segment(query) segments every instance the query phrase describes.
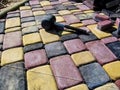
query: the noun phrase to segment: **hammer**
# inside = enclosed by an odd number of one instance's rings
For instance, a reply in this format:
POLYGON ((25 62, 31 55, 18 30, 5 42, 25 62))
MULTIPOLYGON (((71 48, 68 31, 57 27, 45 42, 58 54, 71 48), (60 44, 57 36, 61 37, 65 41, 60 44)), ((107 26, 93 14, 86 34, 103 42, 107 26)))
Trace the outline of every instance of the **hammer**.
MULTIPOLYGON (((74 32, 84 33, 82 34, 87 34, 89 33, 85 30, 84 30, 74 27, 68 25, 64 25, 56 22, 56 19, 54 15, 46 15, 43 19, 41 23, 42 27, 47 31, 49 31, 55 27, 65 28, 70 29, 75 31, 72 32, 76 31, 74 32)), ((66 31, 68 31, 67 29, 66 31)))

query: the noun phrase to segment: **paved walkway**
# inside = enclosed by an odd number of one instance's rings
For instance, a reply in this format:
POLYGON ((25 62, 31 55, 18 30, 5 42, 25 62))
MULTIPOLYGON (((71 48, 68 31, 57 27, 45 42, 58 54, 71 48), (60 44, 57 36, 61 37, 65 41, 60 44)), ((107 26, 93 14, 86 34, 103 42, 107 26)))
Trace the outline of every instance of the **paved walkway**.
MULTIPOLYGON (((53 0, 45 1, 31 0, 27 3, 25 3, 25 6, 21 6, 18 10, 9 12, 7 14, 6 19, 0 19, 0 51, 1 57, 0 80, 0 90, 119 90, 120 88, 120 39, 114 36, 109 32, 105 32, 97 29, 97 23, 99 23, 92 18, 95 12, 82 3, 76 3, 71 1, 65 0, 53 0), (59 31, 55 30, 50 33, 45 31, 41 26, 41 21, 46 14, 52 14, 56 16, 57 22, 63 23, 89 31, 90 33, 89 35, 79 34, 63 31, 59 31)), ((115 29, 118 26, 114 26, 115 29)), ((99 14, 103 15, 102 13, 99 14)))

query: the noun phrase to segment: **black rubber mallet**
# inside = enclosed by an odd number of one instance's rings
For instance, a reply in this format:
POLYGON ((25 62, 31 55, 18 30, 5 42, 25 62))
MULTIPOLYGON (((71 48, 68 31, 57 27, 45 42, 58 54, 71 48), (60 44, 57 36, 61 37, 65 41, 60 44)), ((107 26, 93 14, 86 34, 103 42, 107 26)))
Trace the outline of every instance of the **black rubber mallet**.
MULTIPOLYGON (((87 34, 89 33, 85 30, 84 30, 74 27, 68 25, 64 25, 56 22, 56 19, 54 15, 46 15, 43 19, 41 23, 42 27, 47 31, 49 31, 56 27, 65 28, 70 29, 75 31, 72 32, 78 32, 83 34, 87 34)), ((66 31, 68 31, 67 29, 66 31)), ((71 32, 71 31, 70 30, 70 32, 71 32)))

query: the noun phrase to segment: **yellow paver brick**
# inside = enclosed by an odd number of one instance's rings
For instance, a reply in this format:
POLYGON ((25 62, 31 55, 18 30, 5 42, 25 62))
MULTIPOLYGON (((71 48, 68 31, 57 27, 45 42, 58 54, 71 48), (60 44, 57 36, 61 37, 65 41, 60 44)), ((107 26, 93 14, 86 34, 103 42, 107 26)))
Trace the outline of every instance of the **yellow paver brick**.
POLYGON ((43 15, 45 14, 45 11, 34 11, 33 14, 34 16, 43 15))
POLYGON ((93 34, 94 34, 100 39, 111 36, 111 34, 107 32, 102 31, 98 29, 97 30, 97 25, 95 24, 93 25, 91 25, 87 26, 93 34))
POLYGON ((48 1, 42 1, 40 2, 41 6, 48 6, 52 4, 48 1))
POLYGON ((27 76, 28 90, 58 90, 57 87, 55 80, 49 65, 44 65, 46 66, 40 66, 38 67, 27 71, 27 76))
POLYGON ((61 16, 56 16, 56 22, 64 22, 65 21, 63 17, 61 16))
POLYGON ((75 24, 71 24, 70 26, 77 27, 82 27, 83 25, 83 23, 73 23, 75 24))
POLYGON ((116 62, 112 62, 105 65, 103 67, 110 77, 111 79, 116 80, 119 78, 120 78, 120 69, 119 71, 120 67, 120 61, 114 61, 116 62))
POLYGON ((6 19, 6 23, 5 28, 8 28, 20 26, 20 18, 18 17, 14 18, 12 18, 6 19))
POLYGON ((119 88, 113 83, 108 83, 108 84, 101 86, 93 90, 119 90, 119 88))
POLYGON ((77 85, 70 88, 64 90, 89 90, 86 84, 79 84, 81 85, 77 85))
POLYGON ((61 10, 57 12, 61 15, 65 15, 70 14, 72 13, 68 10, 61 10))
POLYGON ((92 54, 88 51, 85 51, 77 53, 71 55, 71 56, 73 60, 76 65, 77 66, 89 63, 90 62, 96 61, 95 60, 95 59, 92 54))
POLYGON ((74 10, 70 10, 71 13, 79 12, 83 13, 78 9, 74 10))
POLYGON ((14 48, 6 50, 2 52, 1 65, 1 66, 11 63, 23 60, 23 48, 21 47, 17 48, 14 48))
POLYGON ((82 12, 86 13, 91 13, 95 11, 92 10, 89 10, 85 11, 82 12))
POLYGON ((51 43, 49 42, 59 41, 60 39, 60 37, 58 35, 54 34, 48 32, 43 29, 42 29, 39 31, 44 44, 51 43))
POLYGON ((14 28, 6 29, 5 32, 6 33, 17 31, 20 31, 21 29, 21 27, 12 27, 14 28))
POLYGON ((23 38, 23 44, 24 46, 27 45, 39 42, 42 42, 41 38, 39 34, 40 33, 32 33, 30 34, 24 35, 23 38))
POLYGON ((30 10, 32 8, 29 6, 22 6, 21 5, 20 10, 30 10))

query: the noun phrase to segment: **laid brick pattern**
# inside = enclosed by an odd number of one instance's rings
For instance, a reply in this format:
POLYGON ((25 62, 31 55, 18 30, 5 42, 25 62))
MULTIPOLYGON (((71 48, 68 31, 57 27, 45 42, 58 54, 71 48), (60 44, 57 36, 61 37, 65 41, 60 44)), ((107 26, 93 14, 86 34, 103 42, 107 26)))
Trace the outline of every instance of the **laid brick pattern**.
MULTIPOLYGON (((108 16, 101 13, 95 11, 88 7, 83 3, 80 2, 76 3, 77 0, 30 0, 24 4, 14 11, 9 11, 6 15, 4 19, 0 19, 0 90, 59 90, 57 89, 64 90, 120 90, 120 75, 119 71, 120 65, 120 39, 118 35, 114 35, 113 31, 118 29, 119 20, 118 17, 113 27, 106 29, 108 30, 100 31, 101 27, 97 28, 98 21, 109 20, 108 16), (65 24, 82 29, 90 33, 88 35, 81 33, 76 33, 65 31, 61 31, 57 28, 52 28, 55 30, 46 31, 42 28, 41 23, 45 14, 46 15, 48 14, 53 14, 56 18, 56 22, 63 24, 65 24)), ((66 30, 70 30, 71 29, 63 28, 66 30)))

